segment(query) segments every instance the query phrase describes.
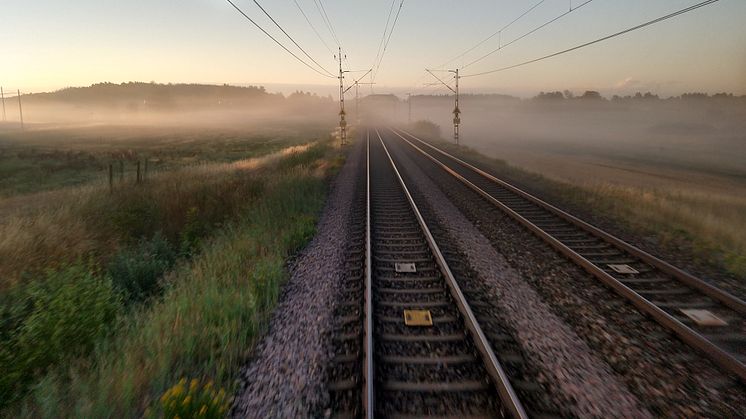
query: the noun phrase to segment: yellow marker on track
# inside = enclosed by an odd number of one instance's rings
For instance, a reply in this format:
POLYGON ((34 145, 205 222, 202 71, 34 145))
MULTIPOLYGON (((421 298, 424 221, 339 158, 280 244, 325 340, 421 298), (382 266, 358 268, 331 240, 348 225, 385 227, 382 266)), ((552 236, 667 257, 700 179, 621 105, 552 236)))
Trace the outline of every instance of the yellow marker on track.
POLYGON ((432 326, 433 324, 432 318, 431 314, 429 310, 404 310, 404 315, 405 325, 410 326, 432 326))

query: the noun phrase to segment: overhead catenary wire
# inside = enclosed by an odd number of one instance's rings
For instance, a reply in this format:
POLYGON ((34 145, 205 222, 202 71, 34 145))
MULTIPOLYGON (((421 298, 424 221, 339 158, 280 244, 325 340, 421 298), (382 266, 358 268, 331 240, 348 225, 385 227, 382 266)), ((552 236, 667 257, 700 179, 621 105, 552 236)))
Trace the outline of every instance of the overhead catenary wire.
POLYGON ((333 76, 325 74, 314 67, 302 59, 274 37, 258 24, 231 0, 226 0, 229 4, 256 27, 272 40, 279 46, 297 60, 313 71, 325 77, 335 78, 333 76))
POLYGON ((500 45, 495 49, 464 65, 459 69, 464 69, 478 62, 479 62, 504 48, 509 46, 544 28, 549 25, 582 8, 594 0, 586 0, 586 1, 575 7, 540 25, 505 44, 500 45))
POLYGON ((445 62, 436 68, 441 68, 454 61, 459 59, 463 57, 467 54, 479 47, 491 39, 500 34, 507 29, 524 17, 526 16, 541 5, 547 1, 545 0, 540 0, 517 17, 509 23, 505 25, 498 30, 493 33, 462 53, 445 62))
POLYGON ((298 2, 297 0, 293 0, 296 6, 303 16, 306 21, 309 25, 318 38, 330 53, 335 54, 320 34, 298 2))
POLYGON ((717 2, 720 0, 707 0, 688 7, 638 25, 592 41, 534 59, 520 63, 492 70, 460 76, 463 77, 473 77, 500 72, 512 69, 534 63, 551 58, 583 48, 589 46, 620 36, 628 33, 669 19, 717 2))
POLYGON ((325 24, 327 28, 338 47, 341 47, 341 44, 333 28, 333 26, 327 14, 322 0, 313 0, 315 5, 325 24))
POLYGON ((262 11, 275 25, 279 29, 284 33, 289 40, 308 58, 321 69, 325 72, 332 76, 334 74, 332 73, 321 65, 302 48, 286 31, 262 6, 257 0, 252 0, 262 11))
POLYGON ((396 1, 397 0, 392 0, 389 10, 384 29, 377 51, 376 55, 373 62, 373 66, 375 67, 381 54, 388 30, 391 18, 396 1))
POLYGON ((381 55, 378 60, 375 71, 373 75, 373 80, 377 76, 383 59, 394 30, 403 6, 404 0, 400 0, 399 6, 393 22, 389 31, 388 37, 387 37, 382 50, 381 55))

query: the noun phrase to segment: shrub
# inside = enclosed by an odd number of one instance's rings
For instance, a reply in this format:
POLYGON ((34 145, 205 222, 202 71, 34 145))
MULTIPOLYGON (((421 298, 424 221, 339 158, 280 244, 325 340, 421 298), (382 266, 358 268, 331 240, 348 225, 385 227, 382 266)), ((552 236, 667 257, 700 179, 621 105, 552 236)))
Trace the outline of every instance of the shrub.
POLYGON ((17 398, 33 380, 54 364, 89 353, 98 339, 107 333, 120 308, 120 301, 109 280, 95 274, 95 270, 84 264, 77 264, 54 271, 47 271, 46 277, 14 292, 12 299, 4 300, 3 315, 3 340, 0 345, 0 406, 17 398))
POLYGON ((434 139, 441 139, 441 130, 440 126, 428 120, 420 120, 412 123, 411 130, 417 135, 424 136, 425 138, 434 139))
POLYGON ((140 301, 157 292, 159 285, 159 280, 166 272, 172 268, 176 260, 176 254, 171 245, 159 232, 150 240, 141 239, 137 245, 131 248, 123 250, 116 254, 110 262, 107 270, 115 287, 122 292, 127 302, 140 301))

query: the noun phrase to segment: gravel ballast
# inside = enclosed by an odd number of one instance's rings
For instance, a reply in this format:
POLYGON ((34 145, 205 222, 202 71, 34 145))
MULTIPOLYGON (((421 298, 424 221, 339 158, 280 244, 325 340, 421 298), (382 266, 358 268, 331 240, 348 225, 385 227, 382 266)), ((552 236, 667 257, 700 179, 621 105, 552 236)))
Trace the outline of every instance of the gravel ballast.
POLYGON ((232 412, 232 416, 256 418, 279 417, 288 418, 309 417, 328 403, 328 393, 326 389, 327 369, 332 355, 330 335, 333 314, 340 282, 344 274, 345 242, 350 230, 351 210, 358 165, 363 164, 362 141, 354 144, 342 169, 332 184, 326 204, 317 226, 317 234, 294 262, 290 270, 290 278, 283 288, 278 305, 272 315, 267 333, 254 350, 249 361, 241 370, 241 385, 236 395, 232 412))
POLYGON ((739 406, 746 405, 746 392, 743 384, 723 372, 700 354, 676 338, 664 328, 643 315, 633 306, 604 286, 596 279, 558 254, 545 243, 519 225, 503 213, 423 157, 418 156, 412 158, 431 180, 477 229, 551 308, 555 315, 563 320, 586 344, 598 358, 603 359, 653 415, 668 417, 742 417, 739 406))
POLYGON ((610 416, 610 412, 623 417, 651 417, 626 387, 620 382, 607 365, 595 357, 590 349, 562 320, 558 318, 536 293, 492 246, 489 242, 442 193, 437 187, 407 156, 399 151, 400 145, 393 148, 411 183, 410 188, 416 188, 425 202, 435 216, 437 222, 450 236, 489 292, 488 299, 494 303, 513 330, 516 338, 531 361, 543 371, 544 384, 550 388, 554 396, 561 399, 556 401, 573 416, 586 417, 610 416))

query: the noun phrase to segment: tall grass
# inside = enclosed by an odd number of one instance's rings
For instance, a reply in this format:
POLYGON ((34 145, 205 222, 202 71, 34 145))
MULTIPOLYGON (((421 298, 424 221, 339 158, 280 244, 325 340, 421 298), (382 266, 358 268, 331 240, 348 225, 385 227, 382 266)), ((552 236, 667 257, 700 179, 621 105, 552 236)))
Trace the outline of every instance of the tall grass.
MULTIPOLYGON (((154 399, 179 376, 205 377, 229 388, 253 336, 277 298, 279 285, 284 277, 283 260, 310 237, 325 194, 325 177, 340 164, 327 144, 294 148, 265 158, 209 167, 195 172, 164 174, 156 181, 139 188, 128 188, 101 199, 97 196, 62 204, 58 220, 79 227, 91 244, 59 252, 44 260, 44 247, 20 239, 34 236, 18 234, 15 249, 26 249, 27 261, 39 257, 49 273, 63 272, 69 283, 80 287, 89 275, 94 283, 107 286, 107 293, 93 291, 94 295, 114 297, 113 309, 93 327, 83 327, 92 334, 80 351, 54 347, 48 363, 28 362, 29 368, 18 370, 25 382, 4 386, 0 391, 10 391, 2 405, 22 395, 26 385, 36 381, 31 394, 12 411, 29 416, 135 416, 144 412, 154 399), (161 297, 123 310, 120 301, 141 301, 156 290, 162 291, 161 297), (70 260, 82 256, 91 262, 74 262, 72 266, 108 266, 108 269, 66 270, 70 260), (162 278, 175 262, 175 251, 183 256, 176 269, 162 278)), ((0 333, 13 338, 0 344, 0 356, 4 369, 19 359, 33 359, 33 351, 12 352, 27 341, 42 349, 58 335, 87 336, 72 320, 58 323, 38 321, 34 313, 43 313, 55 305, 41 299, 28 308, 29 294, 17 290, 33 289, 41 282, 37 272, 22 271, 15 283, 5 283, 0 333), (47 328, 31 340, 22 340, 18 332, 39 324, 47 328)), ((40 210, 25 226, 36 228, 37 235, 50 232, 37 222, 51 214, 40 210)), ((64 244, 65 225, 52 224, 59 236, 54 239, 58 245, 64 244)), ((76 311, 84 302, 68 297, 67 311, 76 311)), ((48 290, 37 294, 54 299, 56 294, 48 290)), ((0 227, 12 230, 19 224, 9 223, 0 227)), ((74 287, 62 297, 77 293, 74 287)), ((14 250, 5 245, 5 255, 14 250)))
POLYGON ((41 270, 71 263, 83 257, 93 257, 102 265, 124 245, 133 243, 145 237, 149 238, 159 231, 170 241, 178 243, 182 234, 195 245, 201 235, 238 214, 262 192, 263 184, 253 174, 306 151, 315 153, 312 157, 319 158, 319 148, 306 145, 289 148, 266 156, 247 159, 227 164, 209 164, 163 173, 140 186, 130 185, 118 187, 111 195, 105 187, 72 188, 67 194, 44 195, 40 201, 32 200, 21 208, 8 211, 0 222, 0 291, 19 283, 41 270))
POLYGON ((24 410, 24 415, 48 417, 68 416, 83 417, 133 417, 141 414, 181 377, 209 377, 219 386, 232 389, 240 366, 279 295, 279 287, 286 277, 283 261, 313 235, 315 217, 323 203, 324 187, 322 180, 298 174, 284 176, 269 183, 267 194, 236 223, 228 227, 206 245, 203 251, 192 263, 177 270, 168 280, 171 285, 160 302, 138 313, 123 324, 117 338, 98 348, 90 361, 78 368, 68 378, 66 370, 47 375, 35 390, 24 410))

